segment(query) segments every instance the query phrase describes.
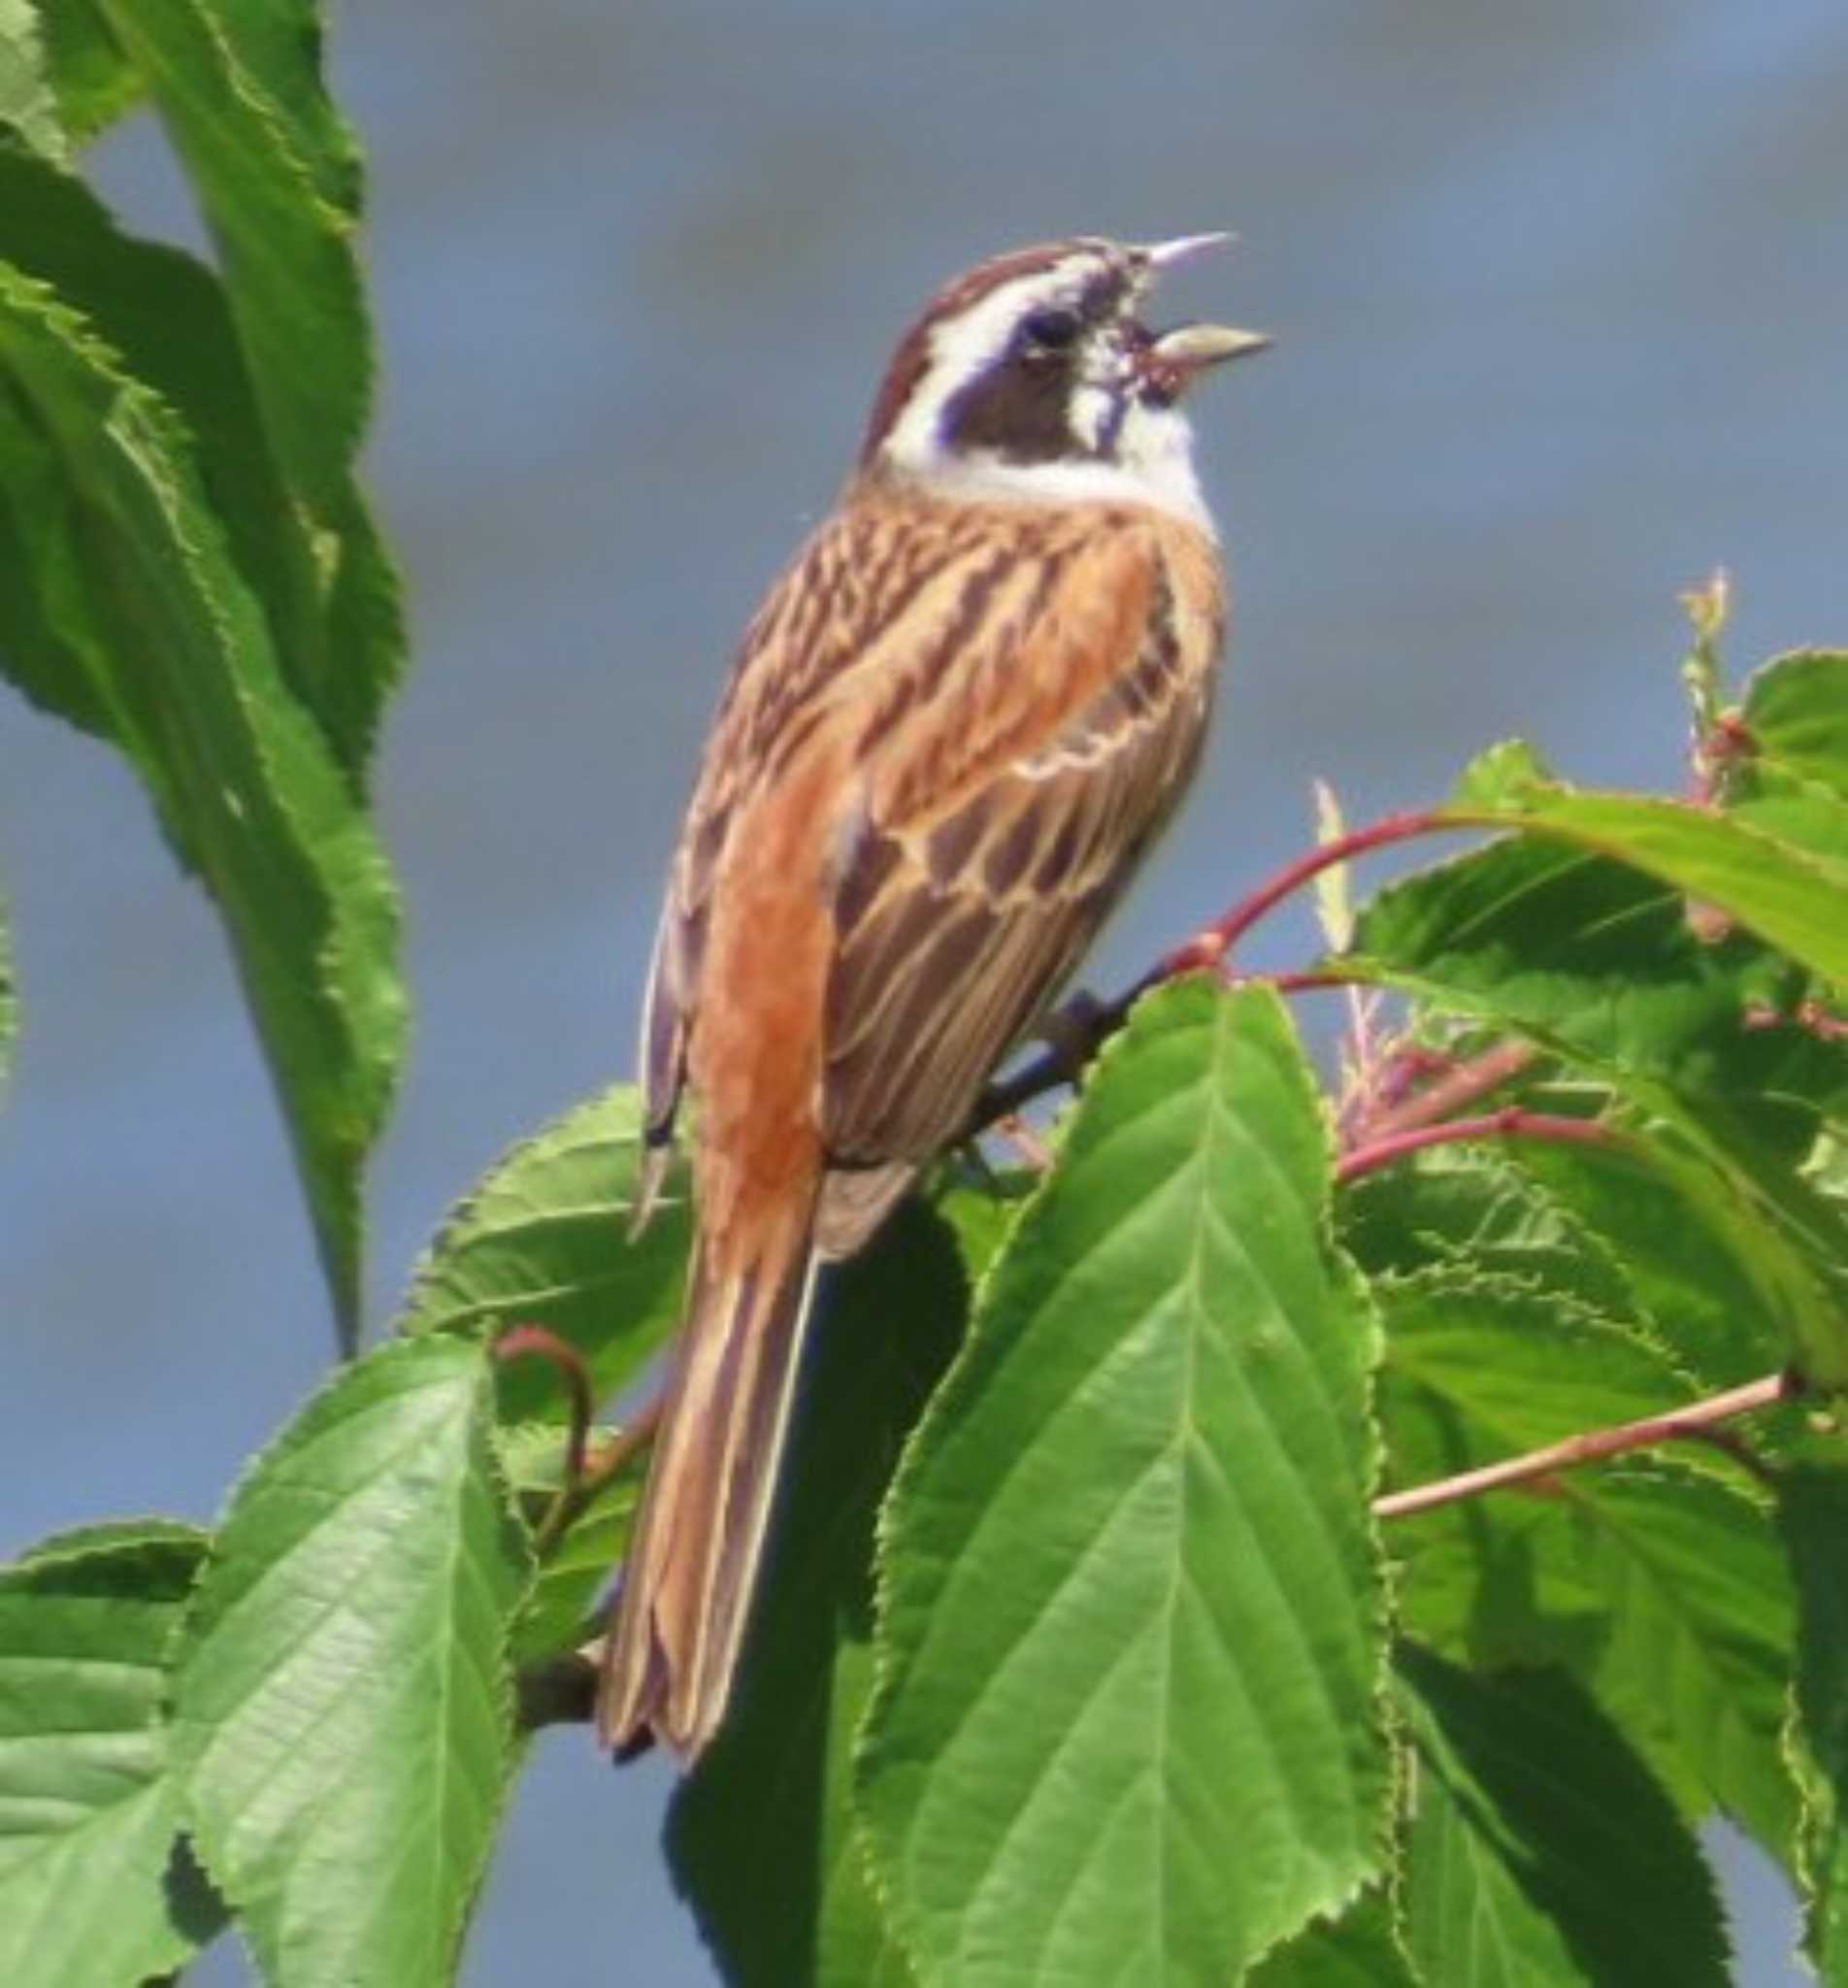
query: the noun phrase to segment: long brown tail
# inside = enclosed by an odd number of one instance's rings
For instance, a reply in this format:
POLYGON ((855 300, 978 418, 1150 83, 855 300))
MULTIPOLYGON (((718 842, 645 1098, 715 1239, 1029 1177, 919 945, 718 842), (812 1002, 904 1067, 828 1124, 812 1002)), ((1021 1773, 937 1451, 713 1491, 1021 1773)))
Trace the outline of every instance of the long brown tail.
POLYGON ((685 1313, 647 1482, 634 1530, 607 1651, 598 1710, 599 1737, 618 1753, 634 1750, 651 1734, 690 1760, 709 1742, 724 1715, 749 1609, 788 1421, 813 1284, 812 1216, 807 1213, 779 1228, 742 1271, 719 1273, 705 1238, 696 1242, 685 1313))

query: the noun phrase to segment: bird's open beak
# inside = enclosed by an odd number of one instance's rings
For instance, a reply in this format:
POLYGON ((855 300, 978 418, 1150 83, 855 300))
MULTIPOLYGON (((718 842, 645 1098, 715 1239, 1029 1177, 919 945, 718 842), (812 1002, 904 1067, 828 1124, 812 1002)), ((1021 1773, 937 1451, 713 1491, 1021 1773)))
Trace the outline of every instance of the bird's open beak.
POLYGON ((1205 250, 1233 243, 1238 238, 1230 232, 1207 232, 1142 246, 1141 252, 1151 268, 1159 272, 1164 271, 1205 250))
MULTIPOLYGON (((1260 350, 1273 343, 1269 335, 1204 322, 1176 327, 1151 338, 1140 356, 1140 368, 1148 381, 1170 396, 1179 394, 1201 372, 1231 359, 1260 350)), ((1214 232, 1181 237, 1147 246, 1141 250, 1152 270, 1161 273, 1206 250, 1235 241, 1230 233, 1214 232)))
POLYGON ((1153 337, 1137 357, 1137 367, 1147 389, 1166 402, 1178 398, 1204 371, 1229 360, 1263 349, 1273 342, 1269 335, 1209 323, 1182 325, 1153 337))
POLYGON ((1209 323, 1180 326, 1154 337, 1148 354, 1157 363, 1189 374, 1267 348, 1274 342, 1270 335, 1209 323))

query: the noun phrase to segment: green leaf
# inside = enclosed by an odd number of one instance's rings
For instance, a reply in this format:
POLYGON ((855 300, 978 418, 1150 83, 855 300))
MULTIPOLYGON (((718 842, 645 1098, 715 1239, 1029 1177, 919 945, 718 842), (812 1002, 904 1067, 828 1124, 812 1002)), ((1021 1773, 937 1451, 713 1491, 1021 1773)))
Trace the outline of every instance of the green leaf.
POLYGON ((361 436, 370 389, 369 343, 353 238, 359 189, 353 147, 323 98, 317 30, 307 0, 269 0, 259 8, 224 0, 94 0, 118 43, 144 76, 211 226, 261 404, 288 479, 317 510, 332 507, 361 436))
POLYGON ((36 0, 50 71, 63 127, 74 144, 84 145, 134 107, 146 95, 143 80, 122 52, 100 11, 99 0, 36 0))
POLYGON ((1313 1925, 1263 1960, 1247 1977, 1249 1988, 1416 1988, 1419 1978, 1413 1971, 1390 1898, 1382 1888, 1370 1888, 1333 1922, 1313 1925))
POLYGON ((1360 1176, 1344 1188, 1336 1205, 1340 1241, 1366 1272, 1376 1276, 1448 1266, 1481 1274, 1519 1277, 1619 1320, 1634 1318, 1641 1309, 1615 1252, 1563 1201, 1521 1168, 1509 1150, 1459 1143, 1427 1150, 1416 1164, 1387 1168, 1360 1176))
POLYGON ((1050 1177, 1026 1209, 984 1285, 972 1337, 907 1453, 882 1524, 879 1677, 856 1775, 880 1892, 925 1982, 1226 1980, 1318 1911, 1337 1909, 1379 1868, 1387 1778, 1378 1705, 1382 1597, 1367 1501, 1376 1465, 1366 1402, 1375 1335, 1359 1285, 1327 1238, 1328 1128, 1284 1011, 1269 990, 1223 991, 1196 978, 1152 994, 1100 1059, 1050 1177))
POLYGON ((35 630, 87 678, 86 691, 151 792, 168 835, 217 899, 284 1110, 344 1333, 356 1327, 360 1266, 359 1181, 364 1159, 384 1116, 401 1054, 405 1005, 396 973, 396 906, 383 855, 320 735, 281 685, 264 619, 230 560, 173 415, 39 285, 0 266, 0 481, 36 584, 35 630))
POLYGON ((167 1652, 181 1608, 206 1549, 206 1535, 176 1523, 141 1520, 53 1538, 0 1574, 0 1978, 39 1988, 92 1988, 98 1982, 134 1981, 177 1968, 216 1933, 223 1915, 177 1846, 179 1801, 161 1711, 169 1681, 167 1652))
MULTIPOLYGON (((396 1326, 404 1334, 480 1332, 519 1324, 540 1324, 573 1344, 587 1361, 600 1398, 633 1378, 677 1323, 690 1231, 682 1182, 675 1184, 639 1239, 626 1238, 643 1152, 640 1104, 634 1086, 620 1085, 575 1107, 505 1155, 451 1212, 418 1267, 396 1326)), ((516 1361, 503 1369, 499 1382, 501 1412, 506 1420, 565 1419, 569 1405, 556 1380, 538 1361, 516 1361)))
POLYGON ((1023 1170, 982 1178, 969 1178, 961 1169, 932 1195, 933 1204, 955 1232, 971 1285, 979 1282, 1011 1232, 1023 1201, 1030 1193, 1037 1177, 1023 1170))
POLYGON ((1848 803, 1815 783, 1787 782, 1775 770, 1761 770, 1752 791, 1743 792, 1727 806, 1728 816, 1848 873, 1848 803))
MULTIPOLYGON (((1698 1469, 1636 1461, 1564 1471, 1543 1481, 1393 1521, 1390 1539, 1404 1567, 1401 1599, 1405 1626, 1441 1649, 1489 1667, 1550 1658, 1569 1665, 1696 1818, 1722 1806, 1783 1863, 1791 1858, 1795 1792, 1781 1746, 1794 1620, 1788 1573, 1764 1509, 1710 1462, 1698 1469)), ((1617 1328, 1544 1291, 1451 1271, 1376 1285, 1388 1334, 1380 1405, 1395 1481, 1424 1483, 1563 1440, 1685 1406, 1687 1387, 1663 1358, 1617 1328)))
POLYGON ((1660 798, 1575 790, 1536 779, 1494 795, 1472 790, 1439 812, 1455 825, 1518 829, 1556 838, 1630 865, 1720 911, 1802 965, 1834 980, 1848 980, 1848 866, 1832 864, 1752 829, 1729 815, 1660 798))
POLYGON ((175 1767, 184 1776, 186 1818, 204 1865, 230 1904, 269 1982, 395 1988, 449 1983, 466 1913, 485 1861, 510 1771, 512 1703, 506 1661, 508 1628, 529 1579, 528 1552, 492 1458, 490 1369, 480 1349, 450 1339, 392 1342, 339 1375, 252 1467, 236 1493, 188 1617, 177 1666, 175 1767))
POLYGON ((1538 1670, 1480 1679, 1410 1645, 1400 1652, 1402 1700, 1416 1750, 1404 1886, 1413 1958, 1432 1982, 1481 1988, 1673 1982, 1677 1988, 1724 1988, 1730 1977, 1724 1931, 1712 1882, 1692 1837, 1617 1729, 1563 1673, 1538 1670))
MULTIPOLYGON (((160 393, 189 430, 202 487, 224 530, 230 555, 264 610, 283 679, 294 695, 315 715, 348 774, 357 778, 365 745, 341 718, 354 686, 372 684, 368 697, 381 696, 403 661, 403 632, 397 617, 396 583, 355 489, 344 494, 340 547, 286 482, 270 443, 223 287, 214 275, 187 254, 120 234, 107 211, 82 182, 0 141, 0 254, 55 291, 118 356, 122 369, 160 393)), ((13 659, 15 673, 37 701, 93 731, 110 736, 110 713, 68 654, 54 646, 13 659)))
MULTIPOLYGON (((1570 1558, 1608 1609, 1608 1631, 1586 1678, 1602 1704, 1671 1790, 1685 1790, 1695 1813, 1723 1809, 1786 1868, 1792 1862, 1798 1800, 1782 1742, 1796 1613, 1787 1563, 1762 1504, 1722 1479, 1657 1462, 1602 1471, 1583 1509, 1550 1514, 1562 1563, 1570 1558)), ((1535 1542, 1538 1558, 1553 1549, 1535 1542)))
POLYGON ((1848 1377, 1848 1333, 1842 1325, 1848 1229, 1839 1210, 1793 1171, 1816 1141, 1823 1110, 1848 1098, 1848 1047, 1798 1028, 1757 1027, 1754 1016, 1781 982, 1777 965, 1745 941, 1702 947, 1687 930, 1679 895, 1620 863, 1534 838, 1475 852, 1383 892, 1361 919, 1357 955, 1343 966, 1443 1008, 1514 1029, 1605 1082, 1637 1112, 1673 1127, 1675 1141, 1654 1138, 1654 1157, 1673 1174, 1744 1268, 1777 1327, 1781 1359, 1794 1347, 1818 1382, 1848 1377))
POLYGON ((146 83, 190 180, 217 246, 229 307, 271 449, 293 500, 305 509, 327 617, 326 638, 303 662, 316 683, 310 702, 349 777, 358 779, 403 656, 397 582, 352 479, 372 391, 371 338, 355 244, 360 189, 357 149, 327 98, 321 76, 318 17, 307 0, 266 0, 259 7, 227 0, 94 0, 146 83))
POLYGON ((1475 757, 1461 773, 1443 812, 1497 810, 1516 805, 1536 786, 1543 787, 1553 782, 1553 774, 1527 741, 1515 739, 1496 743, 1475 757))
POLYGON ((1693 1391, 1664 1355, 1620 1327, 1554 1292, 1503 1276, 1448 1267, 1374 1283, 1386 1333, 1386 1357, 1381 1378, 1381 1411, 1387 1436, 1388 1474, 1395 1488, 1448 1474, 1579 1433, 1686 1407, 1693 1391))
POLYGON ((32 0, 0 0, 0 126, 7 126, 36 151, 60 164, 68 158, 68 146, 46 56, 38 11, 32 0))
POLYGON ((1381 1417, 1387 1431, 1387 1474, 1397 1488, 1601 1427, 1688 1406, 1690 1385, 1659 1349, 1561 1293, 1509 1276, 1449 1266, 1374 1282, 1387 1346, 1381 1377, 1381 1417))
POLYGON ((875 1514, 901 1447, 956 1347, 968 1307, 967 1287, 953 1238, 930 1211, 912 1203, 891 1221, 866 1255, 829 1275, 809 1351, 758 1607, 749 1631, 736 1700, 714 1745, 678 1790, 669 1820, 669 1858, 728 1982, 776 1988, 795 1981, 849 1988, 908 1988, 914 1978, 871 1887, 849 1807, 850 1748, 872 1685, 872 1571, 875 1514))
POLYGON ((1816 1136, 1822 1106, 1848 1099, 1848 1048, 1798 1029, 1762 1026, 1791 978, 1779 961, 1746 940, 1704 945, 1690 932, 1682 894, 1631 867, 1564 843, 1521 837, 1438 864, 1380 892, 1361 915, 1353 953, 1341 965, 1446 1009, 1517 1028, 1558 1053, 1634 1088, 1636 1077, 1650 1077, 1708 1120, 1723 1112, 1781 1152, 1800 1159, 1816 1136))
POLYGON ((1817 782, 1848 800, 1848 652, 1814 650, 1796 651, 1773 659, 1753 675, 1740 712, 1753 743, 1758 761, 1798 780, 1817 782))
POLYGON ((1780 1522, 1796 1580, 1798 1604, 1792 1740, 1808 1787, 1802 1851, 1806 1953, 1825 1983, 1848 1980, 1848 1472, 1806 1467, 1787 1473, 1780 1483, 1780 1522))
POLYGON ((1715 1388, 1743 1382, 1776 1365, 1788 1355, 1790 1305, 1784 1294, 1787 1258, 1774 1248, 1760 1254, 1765 1228, 1709 1169, 1656 1144, 1646 1153, 1626 1147, 1523 1142, 1507 1147, 1508 1162, 1540 1184, 1603 1244, 1661 1341, 1702 1381, 1715 1388))
MULTIPOLYGON (((513 1660, 522 1664, 575 1650, 598 1632, 592 1606, 622 1557, 647 1468, 647 1451, 639 1449, 631 1464, 601 1485, 556 1545, 540 1564, 512 1633, 513 1660)), ((566 1438, 556 1423, 532 1423, 499 1430, 495 1448, 517 1500, 535 1523, 563 1483, 566 1438)), ((618 1431, 593 1430, 593 1445, 613 1439, 618 1431)))

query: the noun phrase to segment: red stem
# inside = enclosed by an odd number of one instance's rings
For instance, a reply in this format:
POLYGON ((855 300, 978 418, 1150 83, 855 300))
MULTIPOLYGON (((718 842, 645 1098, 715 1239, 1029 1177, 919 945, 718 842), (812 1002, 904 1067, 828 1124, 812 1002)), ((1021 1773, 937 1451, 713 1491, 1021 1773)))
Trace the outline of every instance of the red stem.
POLYGON ((525 1356, 545 1359, 562 1380, 569 1398, 570 1413, 562 1495, 572 1495, 583 1475, 588 1436, 594 1406, 594 1388, 588 1368, 578 1350, 548 1328, 523 1323, 502 1333, 494 1343, 495 1358, 503 1363, 525 1356))
POLYGON ((1476 825, 1459 822, 1433 809, 1396 812, 1361 828, 1320 844, 1296 859, 1233 906, 1187 944, 1167 955, 1153 977, 1166 977, 1200 966, 1218 963, 1261 917, 1320 873, 1359 855, 1423 834, 1466 828, 1476 825))
POLYGON ((1422 1087, 1379 1109, 1374 1116, 1356 1124, 1350 1145, 1359 1146, 1444 1119, 1446 1115, 1499 1088, 1534 1061, 1539 1053, 1533 1044, 1511 1037, 1463 1063, 1450 1065, 1422 1087))
POLYGON ((1386 1136, 1350 1151, 1338 1160, 1334 1175, 1339 1185, 1384 1167, 1412 1152, 1444 1143, 1484 1137, 1520 1137, 1605 1145, 1614 1143, 1611 1129, 1598 1120, 1529 1111, 1517 1107, 1507 1107, 1495 1112, 1408 1128, 1386 1136))

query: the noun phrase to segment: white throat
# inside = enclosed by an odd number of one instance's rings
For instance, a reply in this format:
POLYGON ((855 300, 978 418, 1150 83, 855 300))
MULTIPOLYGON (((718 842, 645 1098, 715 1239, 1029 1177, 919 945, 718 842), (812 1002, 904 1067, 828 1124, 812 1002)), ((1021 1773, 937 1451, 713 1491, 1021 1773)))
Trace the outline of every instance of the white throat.
POLYGON ((949 452, 920 427, 895 435, 880 454, 886 468, 924 483, 936 494, 973 499, 1046 503, 1127 503, 1148 506, 1183 520, 1215 541, 1217 535, 1193 465, 1191 426, 1180 410, 1135 403, 1126 414, 1113 460, 1072 458, 1021 463, 988 452, 949 452))

